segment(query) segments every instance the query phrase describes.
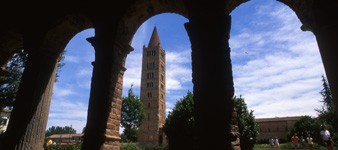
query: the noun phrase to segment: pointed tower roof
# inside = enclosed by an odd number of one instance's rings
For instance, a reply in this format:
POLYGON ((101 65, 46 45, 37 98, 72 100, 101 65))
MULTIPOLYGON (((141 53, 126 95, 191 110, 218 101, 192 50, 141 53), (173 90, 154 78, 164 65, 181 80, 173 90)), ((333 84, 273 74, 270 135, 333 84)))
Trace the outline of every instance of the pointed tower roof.
POLYGON ((150 47, 154 47, 158 45, 162 45, 160 43, 160 41, 157 30, 156 26, 155 26, 150 40, 148 45, 148 49, 150 47))

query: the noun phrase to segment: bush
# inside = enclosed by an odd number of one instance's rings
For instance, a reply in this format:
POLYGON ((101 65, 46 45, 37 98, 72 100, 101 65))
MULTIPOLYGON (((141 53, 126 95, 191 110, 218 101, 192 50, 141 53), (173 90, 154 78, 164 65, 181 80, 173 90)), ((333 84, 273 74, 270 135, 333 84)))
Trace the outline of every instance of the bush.
POLYGON ((52 145, 48 147, 47 146, 47 150, 81 150, 81 147, 82 143, 77 143, 77 144, 61 145, 55 144, 57 145, 52 145))

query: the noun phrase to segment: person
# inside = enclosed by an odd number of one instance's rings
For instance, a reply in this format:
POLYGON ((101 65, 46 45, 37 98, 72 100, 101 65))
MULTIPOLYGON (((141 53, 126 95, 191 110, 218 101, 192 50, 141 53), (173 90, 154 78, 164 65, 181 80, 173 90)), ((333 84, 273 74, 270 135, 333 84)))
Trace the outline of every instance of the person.
POLYGON ((320 136, 323 144, 327 149, 328 150, 333 150, 333 143, 331 138, 330 133, 327 129, 327 127, 324 123, 324 125, 322 125, 322 130, 320 132, 320 136))
POLYGON ((292 143, 294 147, 294 149, 298 149, 299 145, 299 136, 298 138, 297 133, 294 133, 294 134, 291 138, 292 143))
POLYGON ((313 139, 309 133, 307 137, 306 140, 307 138, 307 142, 309 149, 309 150, 313 150, 314 146, 313 139))
POLYGON ((44 148, 45 149, 50 149, 50 145, 51 146, 53 141, 52 140, 48 138, 45 143, 44 148))
POLYGON ((303 137, 302 135, 300 138, 301 148, 305 148, 306 146, 306 142, 304 138, 303 137))
POLYGON ((274 148, 274 143, 275 145, 274 138, 272 136, 269 140, 270 149, 273 150, 274 148))
POLYGON ((274 143, 276 150, 279 150, 280 148, 279 140, 278 140, 277 136, 275 136, 274 143))

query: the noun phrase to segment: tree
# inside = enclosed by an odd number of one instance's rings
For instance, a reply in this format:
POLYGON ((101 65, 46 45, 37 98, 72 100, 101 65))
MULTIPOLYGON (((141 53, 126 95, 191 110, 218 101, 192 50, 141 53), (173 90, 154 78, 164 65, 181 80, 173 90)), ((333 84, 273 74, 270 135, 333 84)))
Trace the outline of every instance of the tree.
POLYGON ((7 66, 8 74, 4 76, 0 76, 0 108, 7 107, 12 107, 14 103, 19 86, 23 71, 28 57, 27 53, 25 53, 22 49, 16 51, 13 56, 9 61, 7 66))
MULTIPOLYGON (((169 114, 166 120, 166 122, 163 128, 168 140, 168 147, 170 150, 179 149, 191 149, 191 145, 193 144, 194 128, 195 121, 193 115, 194 111, 194 107, 193 94, 189 91, 186 96, 185 96, 176 103, 174 108, 169 114)), ((255 121, 253 114, 253 110, 249 112, 243 98, 242 97, 238 98, 234 98, 237 115, 238 124, 241 135, 240 137, 241 143, 241 149, 252 149, 257 139, 258 135, 258 125, 255 121)), ((197 132, 194 133, 198 134, 197 132)))
POLYGON ((55 126, 57 127, 53 126, 49 128, 46 131, 46 137, 47 137, 54 134, 76 134, 76 130, 73 128, 71 127, 73 126, 64 126, 66 127, 55 126))
POLYGON ((183 98, 176 102, 175 106, 166 119, 166 122, 163 128, 165 134, 166 134, 168 141, 168 146, 169 150, 180 149, 191 149, 191 145, 193 144, 193 135, 194 131, 193 130, 195 121, 194 120, 193 114, 194 110, 193 107, 194 103, 193 99, 193 95, 192 93, 188 91, 186 96, 183 97, 183 98))
POLYGON ((128 95, 127 97, 123 97, 122 104, 121 123, 122 127, 124 127, 124 129, 122 137, 126 139, 125 140, 132 142, 136 142, 137 140, 137 130, 140 125, 141 125, 142 121, 145 117, 144 110, 140 98, 134 94, 132 89, 133 85, 131 85, 131 87, 128 91, 128 95))
POLYGON ((241 149, 253 149, 255 143, 256 143, 258 136, 259 132, 258 131, 258 125, 255 120, 252 110, 248 111, 247 106, 243 98, 240 96, 239 98, 235 97, 234 98, 235 105, 237 116, 238 125, 240 134, 240 141, 241 149))
POLYGON ((294 132, 295 134, 296 132, 299 137, 302 136, 305 138, 310 134, 313 139, 314 142, 319 142, 320 138, 320 123, 319 119, 311 117, 312 116, 302 116, 299 120, 295 122, 294 126, 290 129, 288 131, 288 139, 290 139, 293 134, 294 136, 294 132))
POLYGON ((334 100, 328 83, 325 77, 323 75, 322 78, 322 85, 323 87, 320 93, 322 95, 322 99, 323 105, 321 109, 317 109, 315 110, 319 113, 318 117, 321 121, 323 125, 325 123, 328 127, 329 130, 333 133, 335 133, 335 138, 338 138, 338 121, 336 109, 334 105, 334 100))
MULTIPOLYGON (((7 107, 12 107, 16 98, 17 91, 18 91, 21 79, 25 66, 26 62, 28 58, 28 54, 22 49, 18 49, 14 54, 12 58, 9 61, 7 65, 8 74, 4 76, 0 76, 0 108, 7 107)), ((61 58, 59 59, 57 67, 57 72, 55 81, 57 81, 60 72, 62 67, 65 65, 63 61, 64 60, 64 56, 63 54, 67 51, 64 51, 61 58)))

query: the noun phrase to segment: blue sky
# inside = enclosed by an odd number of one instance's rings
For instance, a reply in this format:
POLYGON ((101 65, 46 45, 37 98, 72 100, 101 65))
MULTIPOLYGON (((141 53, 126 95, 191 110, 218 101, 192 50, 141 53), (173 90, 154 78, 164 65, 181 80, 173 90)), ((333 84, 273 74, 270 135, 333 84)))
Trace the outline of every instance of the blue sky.
MULTIPOLYGON (((314 109, 321 107, 321 97, 319 93, 322 87, 321 76, 325 74, 315 38, 312 32, 304 32, 300 30, 301 24, 293 11, 286 6, 276 1, 253 0, 242 5, 232 12, 232 26, 230 39, 231 55, 236 96, 242 95, 250 110, 253 110, 256 118, 277 117, 305 115, 317 116, 314 109)), ((143 45, 148 44, 154 26, 157 27, 162 46, 166 51, 167 111, 171 110, 176 102, 185 95, 188 91, 192 91, 191 72, 191 52, 189 39, 183 24, 189 20, 176 14, 162 14, 153 17, 143 23, 134 36, 132 43, 134 50, 127 56, 126 65, 127 69, 124 76, 123 95, 125 95, 131 84, 134 84, 134 94, 139 95, 142 56, 141 55, 143 45)), ((89 29, 77 34, 69 43, 66 48, 65 64, 60 73, 59 81, 55 84, 47 127, 54 126, 72 126, 80 133, 86 123, 92 68, 91 63, 94 59, 94 49, 85 39, 94 35, 94 29, 89 29)))

